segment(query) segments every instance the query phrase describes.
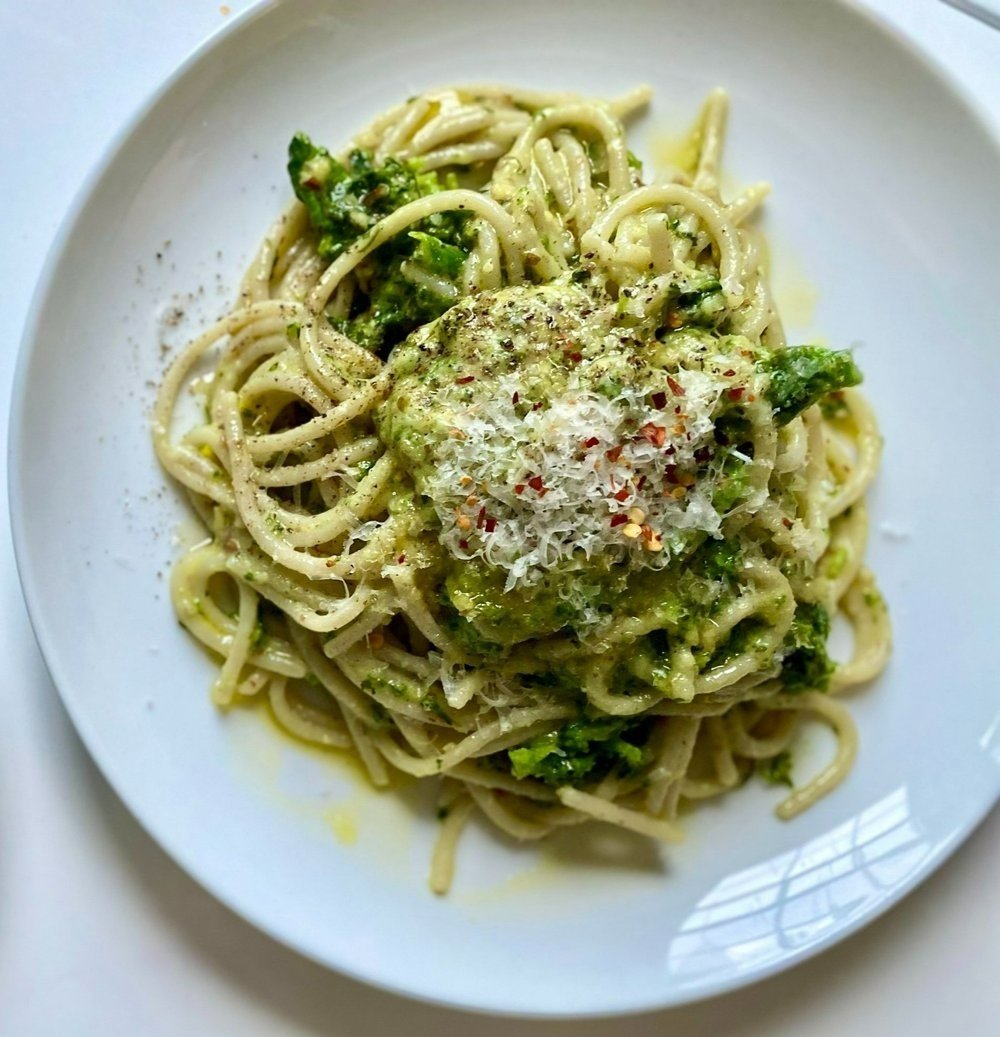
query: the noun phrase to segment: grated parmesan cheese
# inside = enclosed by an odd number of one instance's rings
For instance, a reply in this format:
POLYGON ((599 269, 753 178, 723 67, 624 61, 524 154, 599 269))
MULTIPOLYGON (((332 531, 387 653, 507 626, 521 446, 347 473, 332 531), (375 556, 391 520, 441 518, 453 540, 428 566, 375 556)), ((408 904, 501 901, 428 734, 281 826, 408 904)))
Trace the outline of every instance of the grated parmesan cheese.
POLYGON ((514 374, 499 378, 492 399, 479 399, 450 416, 455 432, 438 454, 439 464, 424 482, 441 524, 443 542, 456 557, 481 560, 508 571, 505 589, 537 582, 547 571, 562 568, 581 553, 588 558, 599 552, 631 556, 642 565, 663 567, 671 556, 672 533, 693 530, 717 535, 722 517, 711 502, 719 473, 711 473, 687 487, 676 481, 678 472, 697 467, 695 453, 714 444, 712 415, 724 386, 702 371, 684 370, 672 376, 681 393, 669 395, 667 407, 654 407, 647 388, 626 387, 612 400, 588 388, 582 376, 571 376, 567 390, 537 411, 512 402, 526 395, 524 386, 514 374), (640 509, 643 526, 664 538, 662 550, 650 550, 648 535, 628 539, 612 518, 640 509))

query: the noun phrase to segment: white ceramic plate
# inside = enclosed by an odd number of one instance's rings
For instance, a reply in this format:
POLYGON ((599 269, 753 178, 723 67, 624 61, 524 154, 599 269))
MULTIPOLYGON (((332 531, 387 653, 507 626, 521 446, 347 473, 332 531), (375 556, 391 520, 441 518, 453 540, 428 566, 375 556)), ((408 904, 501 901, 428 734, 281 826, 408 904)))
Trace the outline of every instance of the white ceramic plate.
MULTIPOLYGON (((980 123, 939 74, 878 25, 839 2, 587 0, 566 5, 510 0, 502 8, 445 0, 428 5, 311 0, 265 7, 235 23, 183 65, 118 141, 84 193, 52 253, 22 353, 13 414, 11 495, 18 559, 37 636, 67 706, 98 764, 139 819, 193 876, 258 926, 319 961, 398 991, 467 1007, 524 1014, 606 1014, 686 1001, 746 983, 797 962, 869 921, 927 875, 968 833, 995 799, 1000 781, 995 533, 1000 501, 995 419, 1000 360, 993 338, 1000 323, 1000 156, 980 123), (884 465, 874 496, 872 558, 895 617, 896 651, 887 675, 856 699, 861 755, 846 784, 795 823, 781 824, 770 812, 778 793, 754 784, 691 818, 688 841, 665 859, 638 843, 623 857, 598 836, 538 853, 475 830, 461 848, 456 890, 444 900, 425 891, 426 867, 434 823, 421 801, 365 791, 347 770, 282 742, 253 714, 219 717, 206 697, 213 667, 173 620, 164 581, 185 507, 154 464, 145 415, 165 360, 159 347, 224 309, 246 260, 288 192, 283 172, 285 142, 298 127, 335 146, 385 106, 431 84, 488 79, 608 95, 645 81, 657 88, 654 108, 637 132, 655 155, 658 133, 682 130, 711 86, 725 85, 734 99, 728 168, 737 179, 770 178, 775 188, 766 223, 774 244, 777 288, 793 330, 856 346, 888 441, 884 465), (802 305, 813 285, 819 293, 813 313, 802 305)), ((824 748, 815 738, 804 765, 824 748)))

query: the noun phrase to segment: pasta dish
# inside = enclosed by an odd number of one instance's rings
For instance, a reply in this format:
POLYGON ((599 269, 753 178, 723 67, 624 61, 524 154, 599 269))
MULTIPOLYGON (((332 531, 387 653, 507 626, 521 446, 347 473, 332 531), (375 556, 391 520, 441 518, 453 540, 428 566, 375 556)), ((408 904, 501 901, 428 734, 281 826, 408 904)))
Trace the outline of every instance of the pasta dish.
POLYGON ((293 201, 262 241, 231 312, 182 351, 165 376, 154 412, 154 441, 161 464, 187 491, 209 537, 175 563, 170 590, 179 620, 220 664, 212 695, 219 706, 261 699, 292 735, 358 757, 376 787, 396 772, 440 783, 440 826, 430 874, 434 891, 450 887, 459 832, 474 812, 517 839, 536 840, 561 827, 596 820, 671 842, 689 805, 738 787, 753 775, 792 787, 777 812, 789 819, 838 784, 856 755, 856 728, 837 695, 877 675, 890 651, 887 610, 863 561, 867 532, 864 495, 877 470, 882 442, 850 352, 787 343, 767 285, 765 246, 751 219, 768 190, 760 183, 724 200, 718 182, 728 101, 721 91, 709 95, 678 167, 647 183, 622 124, 649 99, 643 89, 611 101, 502 88, 458 87, 417 95, 382 115, 337 154, 297 133, 288 150, 293 201), (837 735, 834 757, 813 776, 793 775, 792 742, 803 717, 819 718, 837 735), (826 649, 832 620, 840 613, 854 632, 850 659, 835 665, 826 649), (192 392, 202 415, 191 425, 178 415, 192 392))

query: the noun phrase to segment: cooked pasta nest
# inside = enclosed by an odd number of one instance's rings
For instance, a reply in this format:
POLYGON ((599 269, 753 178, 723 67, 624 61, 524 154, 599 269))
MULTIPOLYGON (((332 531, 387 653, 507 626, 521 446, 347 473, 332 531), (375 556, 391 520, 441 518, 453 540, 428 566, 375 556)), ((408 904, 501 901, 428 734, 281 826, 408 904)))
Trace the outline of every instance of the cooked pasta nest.
POLYGON ((441 824, 430 875, 433 890, 450 887, 457 835, 474 812, 521 840, 594 819, 667 841, 679 838, 684 805, 734 789, 755 773, 791 785, 791 751, 801 718, 815 716, 837 735, 834 758, 791 790, 777 814, 791 818, 843 779, 857 750, 854 724, 837 695, 876 676, 889 654, 887 608, 863 564, 867 527, 864 495, 877 470, 882 441, 849 357, 816 347, 788 347, 767 284, 764 246, 752 219, 768 188, 761 183, 723 200, 718 179, 728 102, 720 91, 710 95, 691 134, 691 161, 646 184, 622 124, 649 100, 644 89, 611 101, 508 89, 464 87, 422 94, 386 112, 336 156, 297 134, 288 165, 296 197, 263 240, 231 312, 188 345, 165 374, 153 418, 155 447, 164 469, 184 487, 209 536, 175 563, 170 588, 179 620, 220 664, 212 691, 218 706, 266 701, 279 725, 300 739, 357 756, 377 787, 395 772, 439 782, 441 824), (831 621, 841 614, 854 632, 851 658, 835 665, 825 651, 831 621), (192 394, 202 416, 188 421, 192 394))

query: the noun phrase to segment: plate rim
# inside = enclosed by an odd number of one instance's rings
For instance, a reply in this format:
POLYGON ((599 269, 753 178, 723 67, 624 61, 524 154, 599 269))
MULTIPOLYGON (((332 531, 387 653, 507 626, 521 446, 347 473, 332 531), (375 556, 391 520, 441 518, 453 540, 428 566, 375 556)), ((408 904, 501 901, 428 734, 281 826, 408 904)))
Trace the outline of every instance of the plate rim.
MULTIPOLYGON (((263 916, 252 904, 244 904, 190 860, 189 852, 166 837, 158 820, 144 816, 93 726, 71 690, 73 683, 59 662, 58 642, 46 625, 26 531, 29 520, 22 490, 25 416, 25 389, 46 303, 68 243, 100 183, 143 122, 176 85, 227 40, 276 9, 271 0, 256 0, 246 9, 207 35, 146 92, 100 149, 64 213, 45 256, 28 307, 18 345, 7 423, 7 469, 8 513, 15 566, 33 636, 57 695, 92 763, 139 826, 184 873, 241 920, 248 923, 287 950, 373 989, 430 1005, 472 1015, 527 1020, 561 1020, 625 1018, 693 1004, 757 984, 800 965, 850 937, 887 913, 927 881, 971 836, 1000 802, 1000 767, 991 797, 983 797, 963 822, 938 841, 913 871, 884 899, 832 933, 765 965, 689 988, 681 986, 665 996, 663 990, 627 1007, 574 1010, 522 1009, 474 1003, 431 993, 356 966, 348 959, 335 961, 263 916)), ((828 5, 860 18, 876 33, 900 48, 960 104, 993 150, 1000 169, 1000 130, 994 127, 978 97, 951 74, 944 62, 879 13, 858 0, 821 0, 828 5)))

